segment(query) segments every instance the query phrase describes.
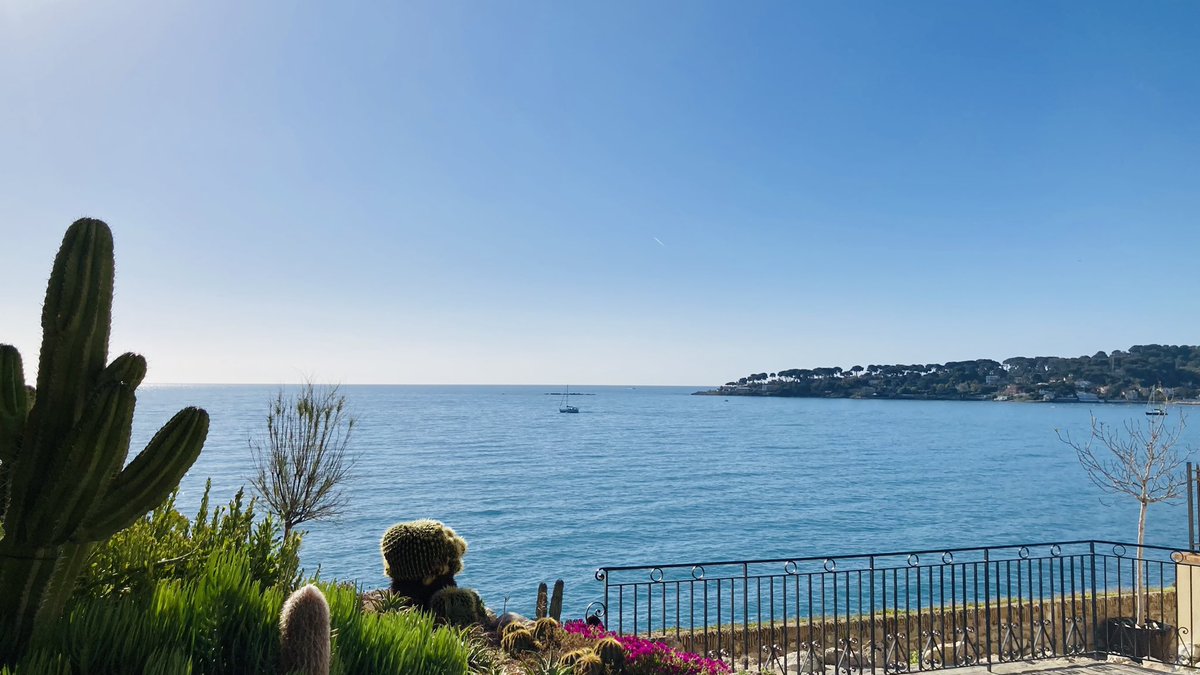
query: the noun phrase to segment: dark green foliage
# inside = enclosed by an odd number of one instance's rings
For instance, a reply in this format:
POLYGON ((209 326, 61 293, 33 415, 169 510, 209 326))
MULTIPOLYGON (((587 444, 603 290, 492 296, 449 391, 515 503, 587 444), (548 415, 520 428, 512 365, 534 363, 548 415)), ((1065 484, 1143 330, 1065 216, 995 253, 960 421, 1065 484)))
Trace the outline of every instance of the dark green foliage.
POLYGON ((265 589, 249 580, 247 558, 236 552, 214 556, 196 580, 161 582, 149 596, 128 596, 114 599, 83 598, 60 621, 36 633, 30 649, 15 671, 21 675, 38 672, 37 665, 56 657, 66 660, 73 674, 102 675, 147 672, 177 673, 188 672, 235 675, 273 672, 279 658, 278 614, 284 598, 279 590, 265 589))
POLYGON ((501 641, 501 648, 510 654, 515 655, 526 652, 536 651, 539 646, 532 633, 528 628, 517 628, 512 630, 506 630, 501 641))
POLYGON ((624 667, 627 655, 623 646, 616 638, 610 636, 602 639, 594 646, 594 651, 607 668, 614 671, 618 671, 624 667))
POLYGON ((4 534, 0 542, 0 664, 18 659, 36 625, 57 621, 93 546, 138 519, 164 499, 198 456, 208 431, 208 415, 192 407, 178 413, 133 461, 126 466, 135 401, 134 391, 146 373, 145 360, 134 354, 125 354, 106 365, 112 306, 114 266, 112 234, 102 221, 81 218, 68 229, 52 270, 42 314, 43 333, 35 398, 25 389, 22 361, 13 347, 0 347, 0 485, 4 534))
POLYGON ((430 599, 430 609, 435 616, 454 626, 463 627, 480 624, 486 620, 486 610, 483 602, 477 592, 471 589, 453 587, 449 587, 438 591, 430 599))
POLYGON ((242 490, 225 506, 209 510, 211 481, 209 482, 194 521, 175 510, 175 493, 153 511, 94 550, 76 585, 76 594, 85 597, 104 597, 152 592, 159 581, 197 579, 213 557, 224 552, 241 551, 248 559, 250 580, 266 588, 277 587, 288 593, 300 583, 301 575, 298 551, 301 541, 297 533, 284 538, 279 522, 272 516, 258 517, 253 499, 245 504, 242 490))
POLYGON ((1076 390, 1094 393, 1105 399, 1120 399, 1127 393, 1144 400, 1148 389, 1159 385, 1174 390, 1173 399, 1200 396, 1200 346, 1150 344, 1133 346, 1127 351, 1098 352, 1092 356, 1064 357, 1040 356, 1007 358, 1002 363, 991 359, 924 364, 907 364, 855 366, 847 370, 837 367, 780 370, 776 373, 755 373, 728 383, 719 393, 727 395, 759 395, 813 397, 859 397, 937 399, 987 398, 1003 390, 1012 397, 1041 399, 1045 391, 1053 397, 1074 398, 1076 390))
POLYGON ((384 675, 453 675, 466 673, 469 650, 463 632, 450 628, 436 628, 432 615, 416 611, 380 614, 362 611, 359 593, 352 585, 322 586, 330 607, 334 632, 334 661, 331 672, 346 675, 365 673, 384 675))
POLYGON ((386 574, 392 579, 391 590, 395 593, 412 598, 417 605, 426 608, 432 595, 443 588, 455 586, 454 575, 462 570, 462 558, 467 549, 467 543, 451 529, 434 520, 419 520, 394 524, 382 537, 380 546, 386 574))
MULTIPOLYGON (((133 673, 220 675, 245 675, 280 672, 281 646, 279 623, 285 594, 279 589, 265 588, 250 579, 250 562, 244 552, 234 550, 213 555, 195 580, 161 580, 151 593, 108 598, 80 598, 63 619, 38 632, 28 652, 12 672, 18 675, 122 675, 133 673)), ((331 672, 346 674, 369 673, 383 675, 442 675, 466 673, 468 650, 460 631, 435 628, 433 618, 419 611, 380 615, 362 612, 357 590, 350 586, 323 586, 330 605, 334 654, 331 672)))

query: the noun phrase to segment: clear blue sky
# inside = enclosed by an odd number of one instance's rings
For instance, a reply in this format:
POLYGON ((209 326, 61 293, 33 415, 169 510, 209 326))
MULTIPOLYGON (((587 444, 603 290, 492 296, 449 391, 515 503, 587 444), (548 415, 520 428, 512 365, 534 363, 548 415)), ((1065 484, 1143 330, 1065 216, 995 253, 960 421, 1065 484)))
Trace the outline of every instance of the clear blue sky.
POLYGON ((1144 343, 1200 343, 1200 2, 471 2, 467 3, 121 2, 9 0, 0 9, 0 337, 36 361, 39 312, 50 263, 65 226, 83 214, 105 219, 115 229, 118 271, 113 350, 143 352, 159 382, 294 382, 306 376, 349 383, 540 383, 717 384, 758 370, 1090 353, 1144 343))

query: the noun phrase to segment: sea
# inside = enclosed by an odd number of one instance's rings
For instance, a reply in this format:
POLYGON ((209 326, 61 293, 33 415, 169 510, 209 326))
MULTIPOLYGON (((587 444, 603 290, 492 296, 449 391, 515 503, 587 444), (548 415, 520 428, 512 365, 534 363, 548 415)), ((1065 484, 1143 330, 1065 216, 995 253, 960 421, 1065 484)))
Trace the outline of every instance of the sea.
MULTIPOLYGON (((395 522, 430 517, 451 526, 470 543, 458 584, 477 589, 491 609, 533 613, 538 583, 565 580, 564 618, 580 617, 590 602, 603 598, 603 585, 593 575, 598 567, 806 557, 1094 539, 1136 541, 1138 504, 1129 496, 1108 494, 1092 483, 1056 429, 1086 440, 1092 415, 1109 425, 1145 424, 1144 407, 1135 405, 768 398, 692 396, 700 387, 570 386, 579 414, 560 414, 561 386, 343 386, 339 389, 359 420, 349 447, 357 462, 347 483, 349 506, 337 521, 306 523, 301 555, 306 572, 374 588, 387 586, 378 545, 382 533, 395 522)), ((207 409, 213 421, 203 453, 180 485, 179 510, 192 515, 210 478, 213 502, 224 503, 248 482, 253 469, 249 440, 262 434, 276 387, 241 385, 145 385, 140 387, 132 451, 137 452, 175 411, 191 404, 207 409)), ((1146 543, 1183 548, 1188 538, 1186 502, 1150 506, 1146 543)), ((1200 424, 1185 429, 1180 447, 1200 448, 1200 424)), ((1177 405, 1170 423, 1189 410, 1177 405)))

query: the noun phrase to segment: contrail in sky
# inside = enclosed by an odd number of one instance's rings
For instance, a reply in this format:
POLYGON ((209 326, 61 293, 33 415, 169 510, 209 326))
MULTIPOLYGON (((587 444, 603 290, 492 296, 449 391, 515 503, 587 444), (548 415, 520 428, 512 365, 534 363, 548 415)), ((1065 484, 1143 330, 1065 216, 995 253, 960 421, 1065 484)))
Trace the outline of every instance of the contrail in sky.
POLYGON ((653 240, 657 242, 660 246, 665 247, 665 244, 658 238, 653 236, 653 240))

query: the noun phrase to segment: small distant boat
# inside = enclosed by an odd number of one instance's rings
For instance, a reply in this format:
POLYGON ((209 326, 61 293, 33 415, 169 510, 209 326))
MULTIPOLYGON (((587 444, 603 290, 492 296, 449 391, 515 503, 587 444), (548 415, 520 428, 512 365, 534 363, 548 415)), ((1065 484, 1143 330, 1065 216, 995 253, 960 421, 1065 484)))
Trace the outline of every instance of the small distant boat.
POLYGON ((1165 416, 1169 413, 1161 406, 1167 402, 1161 387, 1157 387, 1152 391, 1147 403, 1149 407, 1144 413, 1148 416, 1165 416), (1155 394, 1159 394, 1160 398, 1159 405, 1156 405, 1155 398, 1155 394))
POLYGON ((559 411, 561 413, 579 413, 579 407, 569 404, 569 385, 564 390, 560 404, 559 411))

